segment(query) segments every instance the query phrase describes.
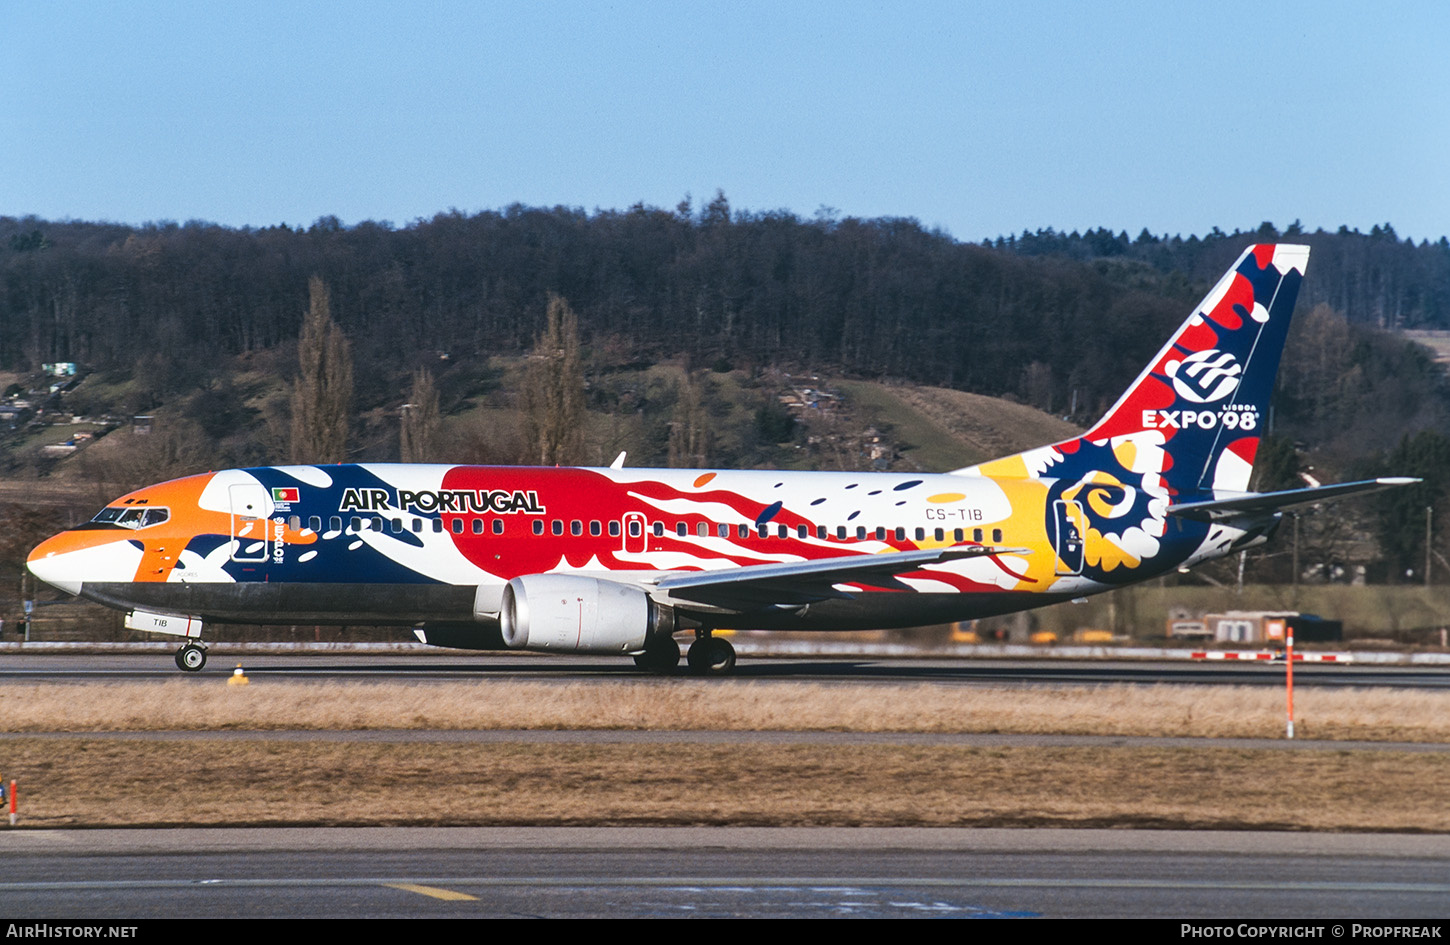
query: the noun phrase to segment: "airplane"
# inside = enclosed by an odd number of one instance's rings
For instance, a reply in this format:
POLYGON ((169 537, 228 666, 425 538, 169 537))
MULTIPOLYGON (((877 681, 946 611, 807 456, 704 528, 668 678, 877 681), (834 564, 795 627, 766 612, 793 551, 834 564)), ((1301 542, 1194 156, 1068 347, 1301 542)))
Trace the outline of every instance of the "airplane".
POLYGON ((446 647, 621 655, 656 673, 674 670, 682 654, 674 634, 691 633, 686 663, 697 674, 724 675, 735 669, 735 650, 718 629, 851 630, 944 623, 1024 610, 1101 593, 1238 552, 1268 541, 1287 507, 1417 482, 1393 477, 1259 494, 1247 491, 1286 334, 1310 251, 1306 245, 1249 246, 1099 422, 1078 437, 943 474, 649 469, 624 468, 622 457, 606 469, 393 464, 279 466, 209 472, 139 489, 109 504, 93 520, 42 542, 27 559, 36 577, 66 592, 127 612, 126 627, 183 637, 175 662, 183 671, 200 671, 207 660, 201 633, 207 623, 410 625, 421 642, 446 647))

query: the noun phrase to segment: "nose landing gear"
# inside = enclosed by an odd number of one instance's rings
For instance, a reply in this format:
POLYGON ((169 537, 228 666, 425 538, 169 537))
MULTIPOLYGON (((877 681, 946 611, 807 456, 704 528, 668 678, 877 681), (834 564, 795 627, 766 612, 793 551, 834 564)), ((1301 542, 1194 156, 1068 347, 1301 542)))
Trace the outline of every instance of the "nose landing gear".
POLYGON ((175 661, 178 668, 187 672, 199 672, 205 665, 207 658, 205 648, 195 643, 187 643, 178 649, 175 656, 175 661))

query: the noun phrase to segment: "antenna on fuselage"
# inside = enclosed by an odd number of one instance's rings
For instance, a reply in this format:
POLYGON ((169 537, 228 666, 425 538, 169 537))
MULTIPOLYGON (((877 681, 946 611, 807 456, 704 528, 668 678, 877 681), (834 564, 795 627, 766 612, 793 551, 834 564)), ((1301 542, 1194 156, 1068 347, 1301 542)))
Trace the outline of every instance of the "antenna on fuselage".
POLYGON ((615 459, 610 465, 609 468, 614 469, 622 469, 624 466, 626 455, 626 451, 621 451, 615 459))

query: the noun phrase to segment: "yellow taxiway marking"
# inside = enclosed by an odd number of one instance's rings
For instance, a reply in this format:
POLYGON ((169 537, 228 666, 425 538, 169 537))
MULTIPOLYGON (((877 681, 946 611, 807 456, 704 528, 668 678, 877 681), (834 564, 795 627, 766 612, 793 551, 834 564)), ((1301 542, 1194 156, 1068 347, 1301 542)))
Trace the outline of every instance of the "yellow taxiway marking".
POLYGON ((386 887, 412 892, 442 900, 455 901, 477 901, 477 897, 464 893, 432 886, 396 883, 387 883, 386 887))

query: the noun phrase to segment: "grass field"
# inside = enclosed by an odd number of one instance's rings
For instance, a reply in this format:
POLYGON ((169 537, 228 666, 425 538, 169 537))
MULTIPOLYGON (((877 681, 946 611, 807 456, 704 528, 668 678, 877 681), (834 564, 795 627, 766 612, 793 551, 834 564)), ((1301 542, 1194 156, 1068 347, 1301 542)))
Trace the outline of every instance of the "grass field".
POLYGON ((28 738, 0 740, 10 773, 20 771, 24 827, 260 825, 528 825, 659 824, 1130 827, 1444 832, 1450 827, 1445 785, 1450 778, 1450 755, 1397 752, 1094 747, 1076 748, 966 748, 882 745, 536 744, 455 744, 299 742, 274 740, 159 742, 28 738))
MULTIPOLYGON (((676 824, 1163 827, 1415 831, 1450 831, 1450 753, 1379 750, 1127 746, 1039 747, 906 746, 864 739, 841 745, 800 742, 712 744, 706 738, 657 743, 588 742, 411 742, 385 735, 395 729, 948 732, 1277 737, 1283 733, 1281 693, 1257 688, 1108 686, 1099 688, 1035 689, 638 680, 572 684, 496 682, 431 684, 259 682, 244 688, 180 679, 161 683, 0 687, 0 775, 19 778, 23 826, 676 824), (247 732, 234 739, 107 737, 99 733, 164 730, 247 732), (367 742, 268 736, 281 730, 380 730, 367 742), (97 734, 59 738, 58 731, 97 734)), ((1301 737, 1442 742, 1450 735, 1450 694, 1306 689, 1298 700, 1301 737)))
MULTIPOLYGON (((8 685, 0 688, 0 730, 11 733, 160 731, 377 730, 518 730, 827 731, 1048 734, 1209 737, 1278 737, 1284 731, 1284 695, 1273 687, 1155 686, 1032 688, 908 685, 732 682, 653 678, 572 683, 494 682, 429 684, 342 682, 307 685, 265 680, 243 688, 187 678, 156 682, 8 685)), ((1297 734, 1302 738, 1444 742, 1450 739, 1450 693, 1379 689, 1313 689, 1301 689, 1296 696, 1297 734)))

